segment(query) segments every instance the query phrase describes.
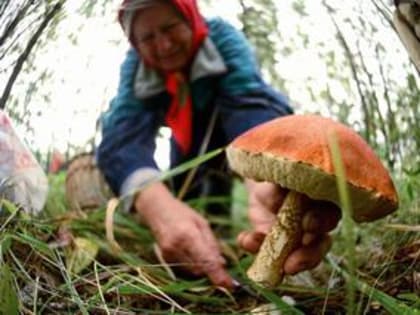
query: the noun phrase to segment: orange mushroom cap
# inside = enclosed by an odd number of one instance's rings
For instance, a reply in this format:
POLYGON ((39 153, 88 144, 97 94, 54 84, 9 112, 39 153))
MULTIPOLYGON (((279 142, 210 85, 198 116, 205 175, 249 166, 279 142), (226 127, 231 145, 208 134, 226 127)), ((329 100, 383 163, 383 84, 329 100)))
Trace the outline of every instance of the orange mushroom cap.
POLYGON ((316 115, 292 115, 275 119, 251 129, 238 137, 229 145, 226 151, 230 167, 240 175, 260 181, 268 181, 277 183, 281 186, 305 194, 313 199, 330 201, 340 206, 332 155, 329 144, 329 137, 334 134, 338 142, 352 204, 352 216, 355 221, 372 221, 382 217, 398 209, 398 197, 390 175, 375 153, 362 137, 353 130, 341 123, 316 115))

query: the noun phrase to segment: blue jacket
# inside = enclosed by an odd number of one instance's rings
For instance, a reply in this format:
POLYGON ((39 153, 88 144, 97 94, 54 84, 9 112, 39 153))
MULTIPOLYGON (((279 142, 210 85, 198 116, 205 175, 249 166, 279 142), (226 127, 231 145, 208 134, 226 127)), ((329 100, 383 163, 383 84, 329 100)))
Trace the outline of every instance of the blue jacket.
MULTIPOLYGON (((209 35, 200 48, 191 66, 190 81, 190 89, 193 105, 193 131, 192 150, 188 156, 182 156, 175 142, 171 140, 171 167, 197 156, 205 134, 208 123, 214 109, 218 108, 218 116, 216 125, 217 135, 212 138, 208 150, 224 146, 244 131, 261 123, 279 116, 293 113, 286 99, 282 94, 275 91, 263 81, 254 54, 244 35, 229 24, 219 18, 208 20, 209 35)), ((120 81, 117 94, 111 102, 110 108, 102 117, 102 139, 97 152, 98 165, 115 193, 123 195, 145 184, 160 174, 154 158, 155 140, 159 127, 164 125, 164 117, 170 102, 170 97, 166 91, 164 82, 157 72, 144 66, 133 48, 128 51, 126 58, 121 66, 120 81)))

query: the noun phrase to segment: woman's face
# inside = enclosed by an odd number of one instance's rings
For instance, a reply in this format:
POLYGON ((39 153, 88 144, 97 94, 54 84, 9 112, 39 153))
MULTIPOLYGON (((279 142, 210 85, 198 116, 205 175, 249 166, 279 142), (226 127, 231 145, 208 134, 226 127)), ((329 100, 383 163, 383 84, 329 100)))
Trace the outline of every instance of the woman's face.
POLYGON ((192 32, 188 24, 177 11, 174 6, 168 3, 159 2, 155 5, 139 10, 136 15, 132 26, 134 42, 142 58, 143 58, 155 68, 164 72, 172 72, 181 70, 187 65, 192 44, 192 32))

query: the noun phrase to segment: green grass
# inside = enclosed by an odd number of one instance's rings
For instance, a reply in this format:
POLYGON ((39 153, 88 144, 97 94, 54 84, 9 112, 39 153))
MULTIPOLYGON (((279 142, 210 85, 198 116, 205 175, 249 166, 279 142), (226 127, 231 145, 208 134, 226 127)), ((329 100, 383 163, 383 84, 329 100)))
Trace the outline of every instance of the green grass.
MULTIPOLYGON (((116 255, 105 237, 105 211, 104 207, 83 214, 70 212, 64 195, 65 173, 50 177, 51 192, 43 215, 36 218, 27 216, 9 203, 3 203, 0 221, 0 314, 191 314, 247 314, 258 305, 266 304, 290 314, 418 314, 420 307, 418 279, 419 267, 419 233, 409 227, 420 226, 418 190, 412 189, 420 179, 402 177, 397 181, 401 199, 401 207, 396 213, 377 222, 356 226, 351 222, 342 221, 342 226, 334 231, 334 245, 324 263, 312 272, 306 272, 287 281, 274 290, 261 289, 247 279, 245 272, 253 258, 238 248, 234 241, 237 232, 248 227, 246 216, 246 194, 242 184, 236 180, 233 196, 220 196, 219 198, 187 201, 197 207, 207 216, 203 206, 209 202, 225 202, 232 198, 232 216, 219 219, 209 216, 214 225, 228 227, 229 235, 223 235, 223 248, 228 261, 229 272, 243 284, 243 288, 232 293, 215 288, 204 278, 191 278, 176 273, 176 280, 156 258, 151 233, 130 215, 117 211, 114 215, 114 235, 123 250, 116 255), (76 255, 83 265, 79 268, 70 267, 71 256, 76 255), (94 258, 90 257, 91 249, 83 247, 93 243, 98 250, 94 258), (284 299, 285 295, 294 301, 293 305, 287 304, 284 299), (407 180, 412 181, 411 190, 407 190, 407 180), (394 228, 396 223, 403 224, 402 228, 394 228), (89 241, 76 243, 75 238, 89 241)), ((200 161, 191 163, 179 171, 186 171, 200 161)), ((77 259, 71 264, 77 264, 77 259)))
POLYGON ((343 244, 345 248, 344 255, 346 263, 347 263, 348 277, 346 277, 346 313, 349 315, 356 315, 356 303, 355 299, 356 287, 356 264, 355 249, 356 245, 355 232, 355 226, 352 219, 352 206, 347 184, 346 175, 336 134, 331 134, 329 140, 329 146, 332 158, 333 158, 333 164, 337 180, 336 179, 342 214, 342 223, 343 244))

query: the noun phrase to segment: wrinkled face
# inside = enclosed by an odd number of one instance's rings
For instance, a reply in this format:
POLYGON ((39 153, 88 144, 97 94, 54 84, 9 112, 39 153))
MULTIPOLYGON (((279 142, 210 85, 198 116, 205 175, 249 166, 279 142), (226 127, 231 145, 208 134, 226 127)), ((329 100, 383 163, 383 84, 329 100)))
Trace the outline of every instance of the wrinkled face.
POLYGON ((164 72, 172 72, 181 70, 187 65, 190 51, 192 44, 192 32, 188 24, 171 4, 162 2, 158 2, 157 4, 141 10, 137 13, 132 25, 133 37, 134 42, 142 58, 143 58, 155 68, 164 72))

